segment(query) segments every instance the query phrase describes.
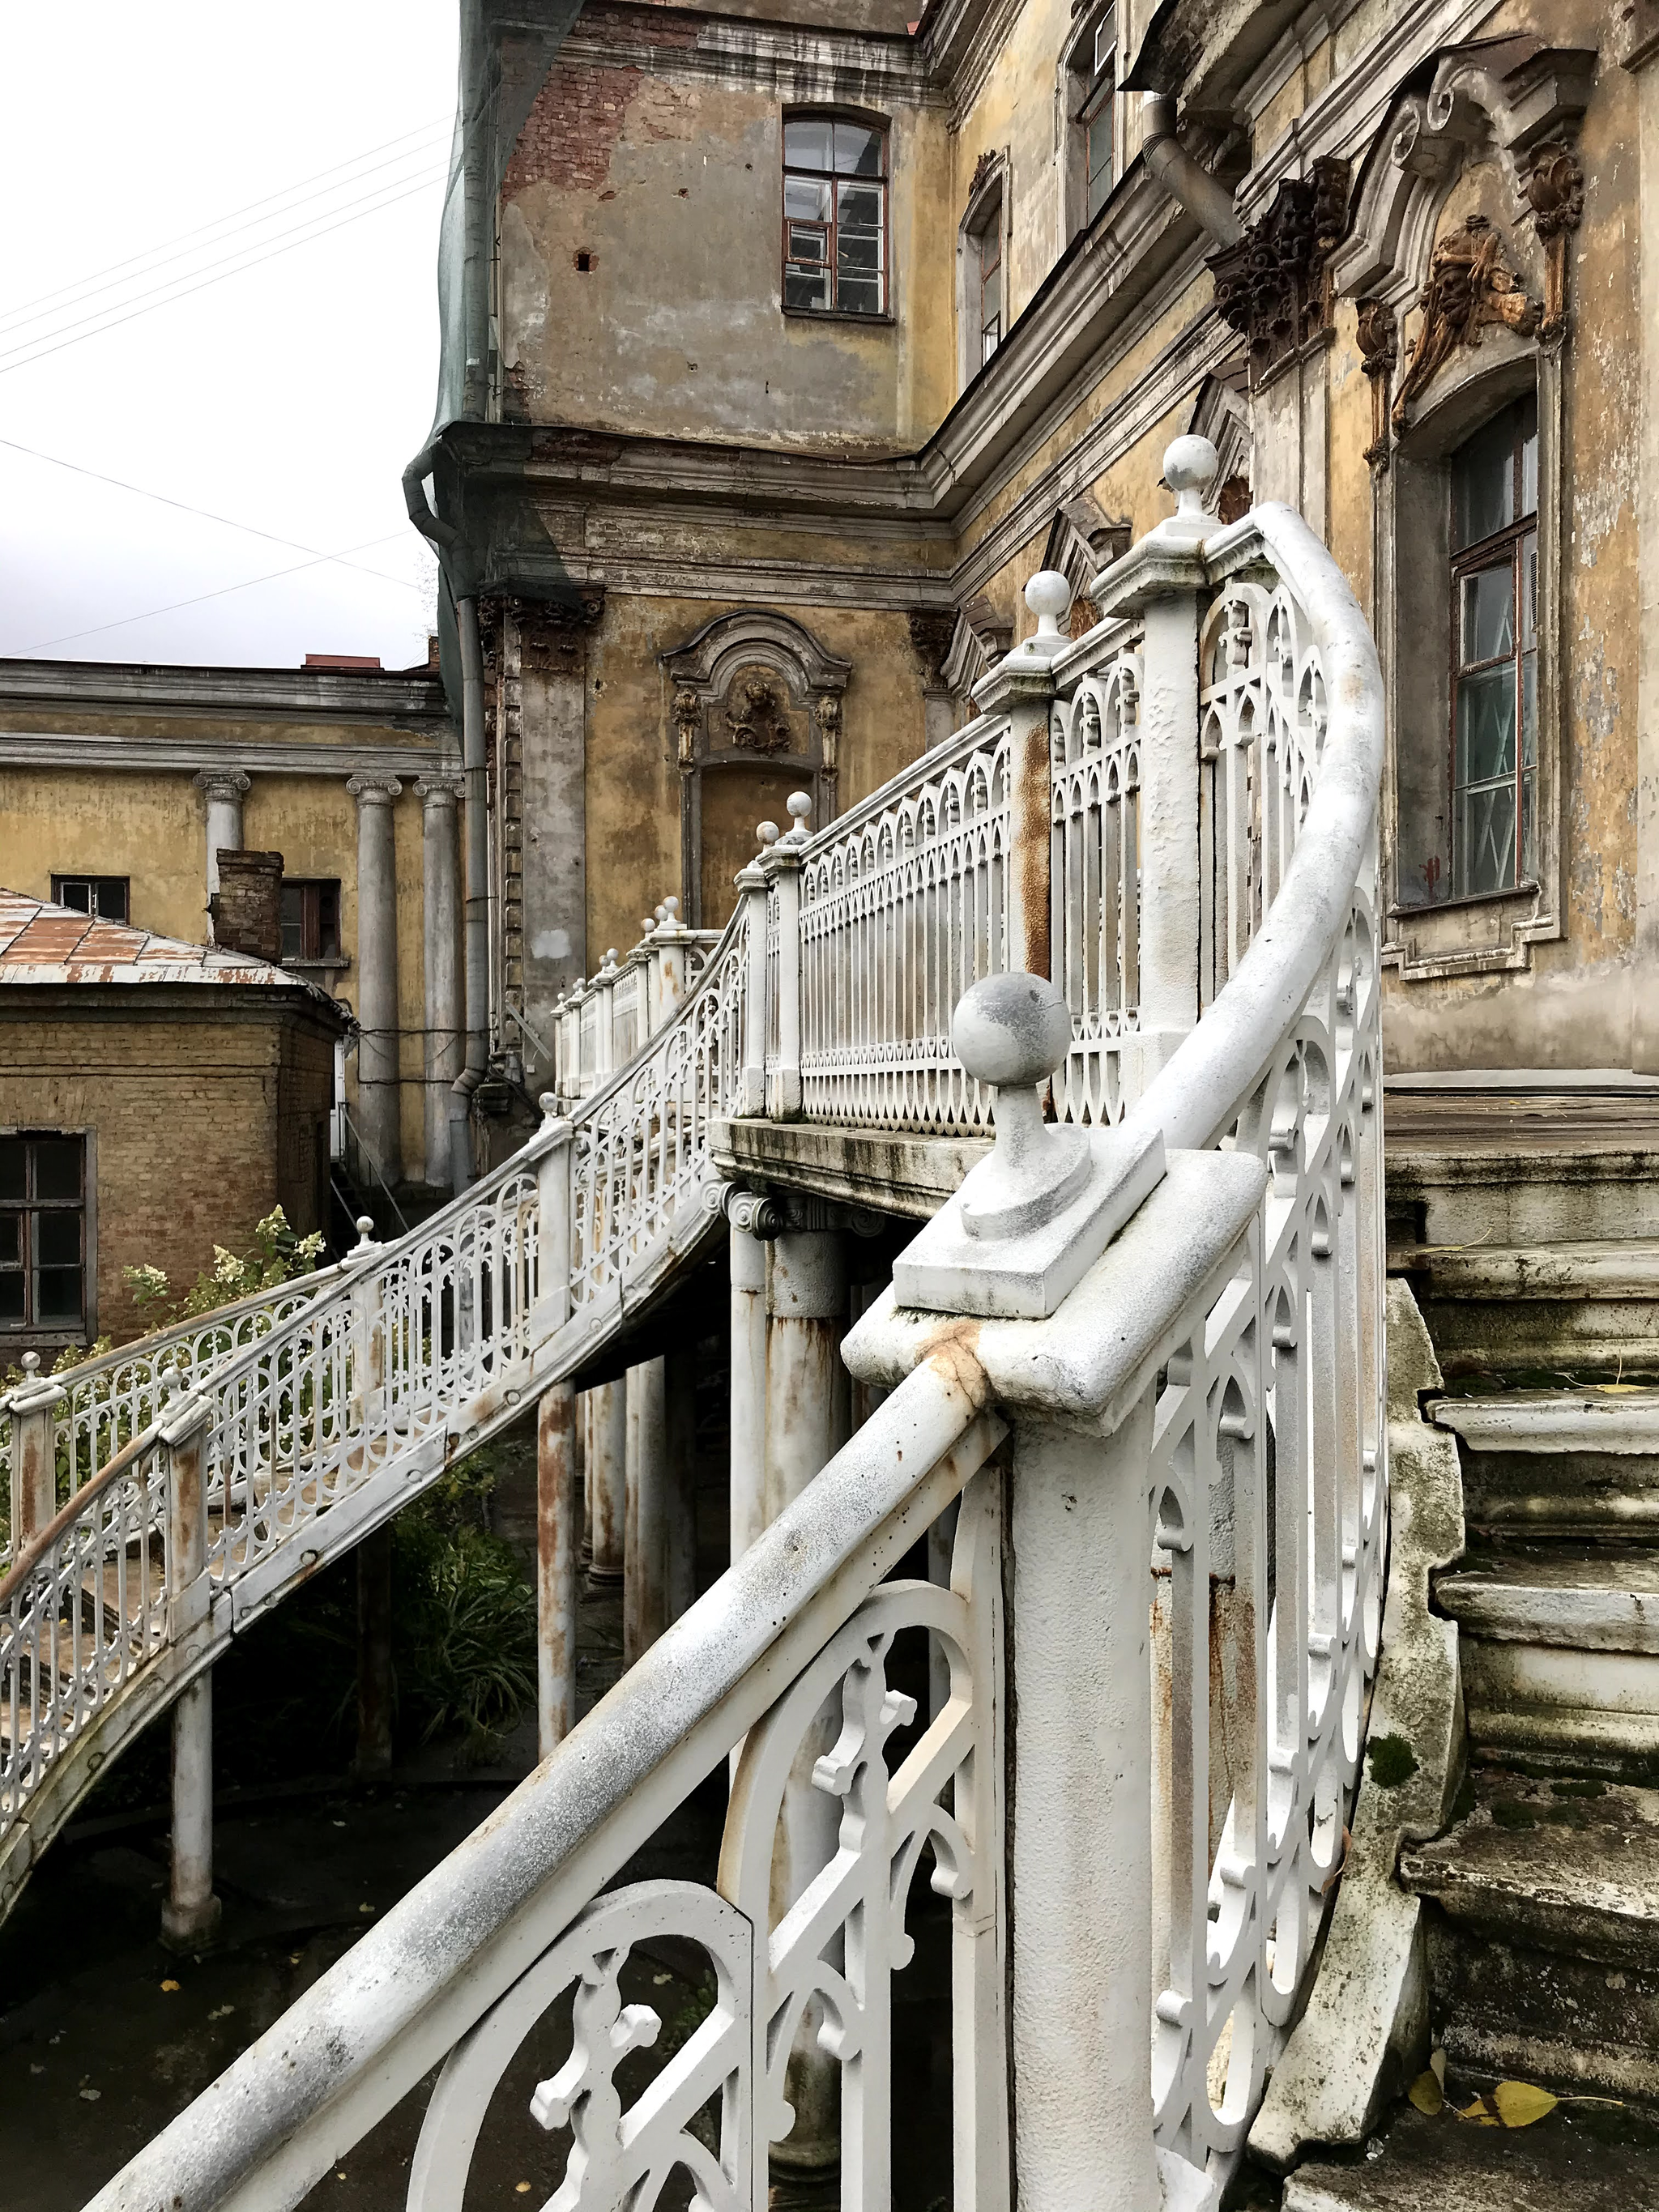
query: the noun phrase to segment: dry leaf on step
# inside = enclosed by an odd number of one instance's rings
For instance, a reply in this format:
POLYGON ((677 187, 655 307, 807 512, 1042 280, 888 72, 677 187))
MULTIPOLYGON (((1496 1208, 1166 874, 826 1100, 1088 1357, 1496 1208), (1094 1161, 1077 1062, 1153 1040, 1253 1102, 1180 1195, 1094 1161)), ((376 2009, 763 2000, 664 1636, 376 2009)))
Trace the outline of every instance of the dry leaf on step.
POLYGON ((1410 2103, 1415 2109, 1429 2117, 1434 2117, 1442 2111, 1444 2102, 1443 2092, 1440 2082, 1432 2069, 1425 2069, 1413 2082, 1407 2094, 1410 2103))
POLYGON ((1523 2128, 1546 2117, 1557 2107, 1559 2100, 1549 2092, 1533 2084, 1516 2081, 1501 2081, 1491 2094, 1490 2100, 1504 2127, 1511 2129, 1523 2128))
POLYGON ((1469 2106, 1457 2110, 1457 2117, 1461 2119, 1487 2127, 1497 2127, 1502 2124, 1485 2097, 1477 2096, 1469 2106))

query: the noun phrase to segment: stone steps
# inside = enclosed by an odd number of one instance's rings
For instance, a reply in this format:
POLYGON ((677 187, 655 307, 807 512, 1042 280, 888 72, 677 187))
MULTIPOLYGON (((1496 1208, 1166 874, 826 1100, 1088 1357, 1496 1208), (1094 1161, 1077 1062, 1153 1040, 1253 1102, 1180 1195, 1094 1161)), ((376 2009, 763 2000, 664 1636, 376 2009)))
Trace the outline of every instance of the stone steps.
POLYGON ((1659 1297, 1659 1240, 1605 1237, 1527 1244, 1396 1244, 1389 1252, 1390 1270, 1410 1277, 1431 1328, 1443 1372, 1449 1376, 1534 1370, 1659 1371, 1659 1350, 1653 1335, 1653 1311, 1659 1297))
POLYGON ((1435 1422, 1458 1435, 1463 1463, 1466 1520, 1473 1530, 1583 1538, 1607 1534, 1659 1536, 1659 1390, 1593 1385, 1553 1390, 1519 1389, 1435 1401, 1431 1410, 1435 1422))
POLYGON ((1659 2148, 1650 2142, 1622 2141, 1565 2108, 1531 2128, 1516 2132, 1461 2122, 1449 2111, 1432 2119, 1407 2109, 1395 2123, 1381 2154, 1350 2165, 1322 2162, 1304 2166, 1290 2178, 1284 2191, 1283 2212, 1632 2212, 1659 2206, 1659 2148))

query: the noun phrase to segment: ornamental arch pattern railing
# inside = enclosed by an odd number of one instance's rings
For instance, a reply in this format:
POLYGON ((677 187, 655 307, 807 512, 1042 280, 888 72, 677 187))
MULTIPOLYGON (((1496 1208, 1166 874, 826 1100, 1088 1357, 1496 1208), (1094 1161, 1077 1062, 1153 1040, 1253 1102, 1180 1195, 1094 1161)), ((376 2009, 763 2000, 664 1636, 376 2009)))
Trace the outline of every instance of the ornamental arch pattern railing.
MULTIPOLYGON (((1046 583, 1032 593, 1042 625, 981 688, 987 715, 849 817, 809 837, 799 821, 744 872, 735 920, 642 1052, 548 1121, 524 1152, 401 1245, 362 1253, 342 1281, 211 1371, 87 1486, 0 1585, 0 1677, 11 1705, 0 1806, 6 1836, 136 1694, 275 1600, 301 1562, 348 1546, 462 1448, 576 1370, 716 1227, 711 1124, 734 1113, 840 1115, 904 1130, 996 1127, 989 1060, 963 1066, 942 1042, 970 966, 1052 961, 1064 1031, 1042 1073, 1068 1181, 1091 1194, 1061 1242, 1074 1287, 1048 1309, 1000 1304, 1026 1231, 982 1234, 925 1310, 883 1294, 848 1340, 848 1364, 882 1399, 847 1445, 507 1802, 100 2195, 98 2210, 289 2204, 441 2063, 409 2202, 459 2208, 489 2099, 526 2032, 574 1985, 568 2060, 535 2090, 533 2117, 574 2136, 561 2207, 653 2206, 678 2168, 710 2204, 761 2207, 770 2150, 793 2124, 778 2085, 810 1996, 838 2088, 843 2204, 887 2203, 893 1977, 906 1960, 905 1899, 921 1870, 951 1902, 953 2193, 957 2212, 1062 2199, 1066 2173, 1111 2172, 1126 2212, 1218 2202, 1308 1976, 1360 1759, 1366 1688, 1377 1652, 1387 1510, 1376 852, 1382 689, 1365 626, 1325 550, 1287 510, 1265 507, 1223 531, 1197 509, 1193 456, 1174 448, 1167 470, 1182 510, 1094 584, 1108 620, 1073 644, 1046 583), (633 1948, 672 1932, 706 1959, 713 1991, 698 2027, 634 2089, 616 2069, 658 2032, 623 1984, 633 1948), (641 1844, 741 1744, 717 1881, 606 1888, 641 1844), (827 1699, 842 1717, 810 1785, 841 1808, 831 1849, 797 1895, 777 1901, 766 1880, 781 1790, 827 1699), (140 1562, 143 1617, 94 1649, 85 1609, 119 1559, 140 1562), (895 1636, 928 1639, 948 1687, 925 1725, 889 1669, 895 1636), (884 1578, 959 1498, 948 1590, 884 1578), (1229 850, 1226 905, 1199 865, 1205 807, 1229 850), (854 1007, 886 1023, 886 1059, 854 1060, 854 1007), (1165 1687, 1155 1713, 1145 1640, 1152 1606, 1165 1687), (1214 991, 1199 1017, 1204 945, 1214 991)), ((1004 1099, 1004 1176, 1042 1118, 1004 1099)), ((966 1218, 969 1185, 922 1237, 966 1218)))

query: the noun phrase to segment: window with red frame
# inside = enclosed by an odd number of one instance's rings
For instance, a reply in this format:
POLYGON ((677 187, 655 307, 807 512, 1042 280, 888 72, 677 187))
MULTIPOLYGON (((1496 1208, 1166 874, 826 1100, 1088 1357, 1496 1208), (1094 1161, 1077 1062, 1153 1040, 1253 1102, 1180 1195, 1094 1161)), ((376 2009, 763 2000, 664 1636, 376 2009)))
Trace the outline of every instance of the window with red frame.
POLYGON ((888 310, 887 228, 887 133, 881 128, 832 116, 801 116, 787 119, 784 125, 783 198, 783 305, 794 311, 882 315, 888 310))

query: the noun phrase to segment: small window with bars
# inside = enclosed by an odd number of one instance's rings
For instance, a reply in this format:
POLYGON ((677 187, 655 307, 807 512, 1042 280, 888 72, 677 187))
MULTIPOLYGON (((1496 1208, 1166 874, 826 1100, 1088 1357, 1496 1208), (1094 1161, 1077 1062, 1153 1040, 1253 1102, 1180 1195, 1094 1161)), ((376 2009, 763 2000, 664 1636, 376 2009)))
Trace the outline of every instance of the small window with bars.
POLYGON ((52 902, 75 911, 125 925, 130 919, 130 881, 129 878, 56 874, 52 878, 52 902))
POLYGON ((283 962, 329 962, 340 960, 340 886, 337 879, 284 879, 282 885, 281 957, 283 962))
POLYGON ((75 1333, 84 1328, 86 1314, 86 1139, 81 1135, 40 1133, 0 1136, 0 1330, 75 1333))
POLYGON ((888 311, 887 224, 887 133, 880 128, 835 117, 804 116, 786 119, 784 129, 783 202, 783 304, 787 309, 880 316, 888 311))
POLYGON ((989 362, 1000 343, 1005 313, 1003 230, 1003 202, 999 195, 973 240, 978 264, 978 365, 981 367, 989 362))
POLYGON ((1109 7, 1097 22, 1088 48, 1089 68, 1079 115, 1085 184, 1085 222, 1091 222, 1109 197, 1115 179, 1115 82, 1117 52, 1116 8, 1109 7))
POLYGON ((1538 428, 1534 397, 1506 409, 1473 435, 1453 457, 1451 558, 1453 867, 1454 896, 1469 897, 1516 888, 1536 876, 1538 752, 1537 714, 1538 428))

